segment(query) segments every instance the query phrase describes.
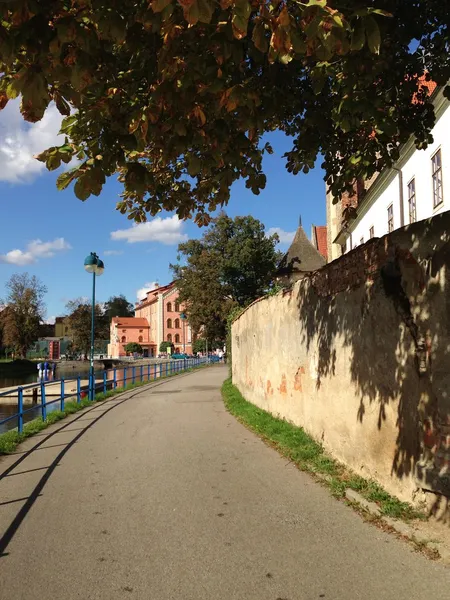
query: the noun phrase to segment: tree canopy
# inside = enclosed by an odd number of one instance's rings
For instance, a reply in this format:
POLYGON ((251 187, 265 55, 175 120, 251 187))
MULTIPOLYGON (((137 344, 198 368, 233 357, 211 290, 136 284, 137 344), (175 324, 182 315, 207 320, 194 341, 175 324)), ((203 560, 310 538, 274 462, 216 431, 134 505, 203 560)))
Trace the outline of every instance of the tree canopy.
MULTIPOLYGON (((91 338, 91 326, 92 308, 91 304, 87 304, 81 297, 68 302, 66 306, 68 313, 69 326, 72 332, 74 350, 82 353, 86 356, 90 354, 91 338)), ((96 304, 95 309, 95 325, 94 334, 95 342, 109 338, 109 324, 100 305, 96 304)))
POLYGON ((66 137, 63 145, 46 150, 38 158, 52 170, 76 157, 79 164, 58 176, 59 189, 74 183, 75 194, 82 200, 100 193, 107 177, 117 172, 125 190, 117 208, 139 223, 162 209, 175 210, 182 219, 194 216, 199 225, 208 222, 209 212, 227 203, 232 183, 241 177, 256 195, 266 184, 262 161, 264 154, 272 151, 263 134, 279 129, 291 137, 292 149, 285 154, 287 169, 294 174, 311 169, 321 153, 327 181, 335 197, 352 186, 355 179, 368 177, 398 158, 398 145, 414 134, 418 148, 428 145, 435 115, 425 87, 417 82, 424 72, 449 93, 450 68, 448 3, 442 0, 5 0, 0 5, 0 109, 20 94, 22 115, 28 122, 40 121, 52 100, 65 117, 61 131, 66 137))
POLYGON ((233 307, 246 305, 265 294, 271 287, 279 258, 276 248, 278 241, 278 235, 266 236, 264 226, 260 221, 250 216, 231 218, 223 212, 205 232, 201 239, 188 241, 179 245, 180 262, 171 266, 179 293, 179 301, 185 303, 189 322, 194 332, 202 332, 202 336, 210 340, 224 340, 226 331, 226 318, 233 307))
POLYGON ((110 297, 108 301, 104 305, 104 313, 110 323, 113 317, 134 317, 134 308, 132 304, 128 301, 124 295, 110 297))
POLYGON ((143 349, 141 345, 139 343, 135 342, 129 342, 125 347, 125 352, 128 354, 143 354, 143 349))
POLYGON ((39 338, 40 330, 40 324, 43 320, 45 313, 44 296, 47 291, 46 286, 35 276, 31 276, 27 273, 13 274, 6 284, 7 295, 4 301, 0 303, 6 306, 0 314, 0 326, 2 330, 2 343, 6 346, 13 348, 19 357, 25 358, 28 348, 39 338))

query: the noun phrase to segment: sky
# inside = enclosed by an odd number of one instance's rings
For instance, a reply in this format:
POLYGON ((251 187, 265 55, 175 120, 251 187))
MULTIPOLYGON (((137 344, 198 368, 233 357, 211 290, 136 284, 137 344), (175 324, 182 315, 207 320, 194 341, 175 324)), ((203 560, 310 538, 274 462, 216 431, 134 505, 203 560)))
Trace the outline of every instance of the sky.
MULTIPOLYGON (((163 286, 171 281, 170 264, 176 262, 178 243, 188 239, 201 237, 203 230, 190 221, 181 222, 173 213, 164 212, 144 224, 135 225, 115 209, 122 187, 115 177, 109 179, 99 197, 92 196, 84 202, 77 199, 72 190, 58 191, 55 186, 58 171, 48 172, 43 164, 34 159, 33 155, 59 142, 58 133, 61 118, 55 107, 51 106, 40 123, 30 124, 23 122, 16 100, 10 102, 0 114, 0 196, 1 218, 0 253, 0 299, 6 296, 5 284, 12 274, 27 272, 38 277, 46 286, 47 321, 51 323, 56 316, 64 315, 67 301, 74 298, 90 296, 92 282, 83 267, 85 257, 94 250, 105 262, 105 272, 97 282, 97 301, 102 302, 114 295, 123 294, 133 303, 157 282, 163 286)), ((277 231, 280 237, 279 250, 287 250, 301 218, 303 226, 309 237, 312 224, 319 225, 326 222, 325 189, 322 170, 318 167, 308 173, 294 176, 287 172, 282 154, 290 148, 289 140, 279 131, 267 137, 274 147, 274 155, 266 155, 263 164, 268 186, 257 197, 240 181, 233 184, 230 203, 224 208, 230 216, 251 215, 263 222, 268 232, 277 231)))

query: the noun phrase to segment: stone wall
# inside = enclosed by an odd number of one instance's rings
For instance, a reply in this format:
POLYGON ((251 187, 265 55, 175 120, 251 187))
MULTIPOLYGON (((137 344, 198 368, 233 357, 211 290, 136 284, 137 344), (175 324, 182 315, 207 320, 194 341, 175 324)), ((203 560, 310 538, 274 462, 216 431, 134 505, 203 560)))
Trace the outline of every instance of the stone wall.
POLYGON ((444 496, 430 496, 437 507, 450 493, 450 212, 412 225, 381 238, 376 238, 334 261, 282 293, 255 302, 234 322, 232 331, 233 381, 248 400, 303 427, 338 459, 362 475, 376 479, 389 491, 405 500, 416 502, 425 498, 424 489, 444 496))

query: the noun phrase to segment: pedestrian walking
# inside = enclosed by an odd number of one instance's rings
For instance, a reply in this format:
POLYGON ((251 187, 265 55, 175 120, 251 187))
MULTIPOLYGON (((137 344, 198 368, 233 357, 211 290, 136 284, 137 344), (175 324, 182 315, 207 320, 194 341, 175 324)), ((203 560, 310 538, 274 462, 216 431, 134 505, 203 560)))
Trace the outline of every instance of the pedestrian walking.
POLYGON ((38 376, 39 380, 41 380, 43 376, 43 366, 42 362, 40 362, 37 364, 38 376))
POLYGON ((44 378, 46 379, 48 378, 49 370, 49 364, 47 360, 44 363, 43 367, 44 373, 44 378))
POLYGON ((55 380, 56 380, 56 376, 57 364, 54 362, 52 365, 52 379, 55 380))

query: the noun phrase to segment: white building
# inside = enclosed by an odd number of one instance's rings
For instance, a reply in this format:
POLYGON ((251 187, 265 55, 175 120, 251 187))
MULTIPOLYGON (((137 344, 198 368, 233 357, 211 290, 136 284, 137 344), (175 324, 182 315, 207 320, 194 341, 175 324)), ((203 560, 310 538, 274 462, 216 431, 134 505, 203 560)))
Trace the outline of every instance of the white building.
POLYGON ((342 221, 342 203, 332 206, 332 198, 327 195, 328 249, 331 260, 349 251, 373 237, 381 237, 389 232, 419 220, 425 219, 450 209, 450 102, 444 97, 442 88, 433 89, 436 122, 432 132, 434 141, 424 150, 416 150, 413 135, 400 149, 400 156, 394 167, 385 169, 366 186, 367 192, 357 200, 356 217, 344 225, 342 221))

